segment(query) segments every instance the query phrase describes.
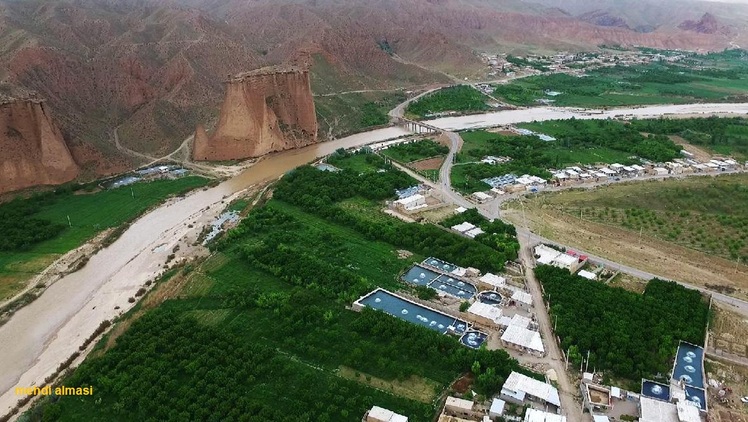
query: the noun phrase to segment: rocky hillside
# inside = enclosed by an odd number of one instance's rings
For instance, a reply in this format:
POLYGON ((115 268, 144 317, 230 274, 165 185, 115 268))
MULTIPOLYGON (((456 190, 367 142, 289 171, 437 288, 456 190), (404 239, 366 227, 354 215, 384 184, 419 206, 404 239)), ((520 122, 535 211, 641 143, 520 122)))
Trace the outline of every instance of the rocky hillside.
POLYGON ((238 75, 227 82, 225 98, 216 130, 212 137, 208 138, 202 125, 198 126, 195 137, 193 159, 198 160, 230 160, 257 157, 273 152, 309 145, 317 141, 317 122, 308 71, 295 68, 281 69, 270 67, 238 75))
POLYGON ((54 113, 75 159, 87 173, 104 174, 122 170, 131 164, 112 142, 112 131, 117 127, 122 147, 157 157, 170 153, 201 123, 210 129, 216 125, 224 92, 222 82, 230 75, 271 65, 292 64, 308 69, 314 94, 372 89, 413 88, 478 74, 482 67, 474 51, 567 50, 591 49, 602 43, 707 50, 728 47, 740 29, 745 6, 731 6, 728 17, 711 7, 664 7, 656 0, 505 0, 313 0, 0 0, 0 81, 35 90, 54 113))
POLYGON ((79 169, 59 129, 54 122, 45 104, 35 99, 27 98, 23 99, 0 96, 0 194, 38 185, 55 185, 73 180, 79 174, 79 169))

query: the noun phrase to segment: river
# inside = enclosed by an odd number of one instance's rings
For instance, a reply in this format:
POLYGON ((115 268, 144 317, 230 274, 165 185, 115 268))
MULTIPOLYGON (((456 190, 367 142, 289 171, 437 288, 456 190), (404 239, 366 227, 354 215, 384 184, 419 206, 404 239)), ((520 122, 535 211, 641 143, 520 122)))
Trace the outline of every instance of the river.
MULTIPOLYGON (((192 228, 187 225, 207 212, 209 206, 215 213, 219 207, 212 206, 249 187, 273 179, 298 166, 330 153, 339 148, 349 148, 403 136, 408 133, 404 129, 393 127, 366 132, 300 149, 268 155, 245 171, 213 188, 196 192, 183 199, 170 202, 153 210, 139 219, 113 244, 95 254, 84 268, 57 281, 36 300, 16 313, 0 330, 0 414, 8 413, 20 397, 14 394, 14 388, 39 385, 91 335, 102 321, 114 318, 132 307, 128 300, 147 281, 157 276, 171 248, 186 235, 201 230, 200 226, 192 228)), ((639 107, 591 113, 583 110, 548 107, 507 111, 431 120, 429 124, 448 130, 466 129, 524 122, 566 118, 599 119, 630 114, 640 117, 653 117, 672 114, 731 113, 748 115, 748 103, 735 104, 706 104, 639 107)))

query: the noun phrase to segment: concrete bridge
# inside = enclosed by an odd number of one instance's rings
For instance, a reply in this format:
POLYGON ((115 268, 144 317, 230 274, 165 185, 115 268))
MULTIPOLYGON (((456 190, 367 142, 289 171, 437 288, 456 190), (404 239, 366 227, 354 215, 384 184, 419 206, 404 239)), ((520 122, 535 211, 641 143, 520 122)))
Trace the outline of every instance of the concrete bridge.
POLYGON ((394 120, 396 124, 404 128, 409 131, 419 134, 426 133, 426 134, 433 133, 441 133, 444 131, 437 127, 428 124, 423 122, 415 121, 401 117, 395 117, 394 120))

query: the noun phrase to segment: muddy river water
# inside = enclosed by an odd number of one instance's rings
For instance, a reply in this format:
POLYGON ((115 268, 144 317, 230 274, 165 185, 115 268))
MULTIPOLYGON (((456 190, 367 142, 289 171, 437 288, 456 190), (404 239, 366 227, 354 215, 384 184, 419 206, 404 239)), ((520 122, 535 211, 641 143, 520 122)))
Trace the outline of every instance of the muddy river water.
MULTIPOLYGON (((40 384, 87 339, 104 320, 111 319, 133 306, 127 301, 144 283, 157 275, 174 245, 186 235, 200 229, 187 227, 205 213, 217 211, 221 202, 249 187, 278 177, 291 169, 342 148, 353 147, 394 138, 409 134, 404 129, 393 127, 367 132, 304 148, 269 155, 238 175, 213 188, 199 191, 180 200, 171 201, 138 219, 116 242, 95 254, 84 268, 61 279, 48 288, 39 298, 15 314, 0 330, 0 415, 6 414, 22 396, 15 396, 14 387, 27 387, 40 384)), ((623 115, 643 117, 721 113, 748 114, 748 104, 708 104, 657 106, 610 110, 603 113, 551 107, 506 111, 468 116, 442 118, 430 121, 431 125, 450 130, 465 129, 523 122, 568 118, 601 119, 623 115)))

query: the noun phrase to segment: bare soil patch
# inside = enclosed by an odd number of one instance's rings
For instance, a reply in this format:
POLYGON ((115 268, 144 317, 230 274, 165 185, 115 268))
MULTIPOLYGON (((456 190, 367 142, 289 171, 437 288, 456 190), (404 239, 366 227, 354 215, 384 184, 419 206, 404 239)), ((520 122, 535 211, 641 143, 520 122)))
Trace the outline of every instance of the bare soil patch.
POLYGON ((709 414, 709 420, 717 422, 748 422, 748 406, 740 401, 740 397, 748 395, 748 367, 707 359, 706 364, 707 377, 716 380, 721 384, 720 388, 708 387, 709 414), (720 394, 721 389, 725 392, 720 394))
POLYGON ((744 316, 730 310, 718 303, 713 302, 713 317, 710 324, 709 347, 727 353, 743 357, 748 357, 748 319, 744 316))
POLYGON ((407 166, 417 171, 428 170, 436 170, 440 168, 444 159, 444 156, 437 156, 439 157, 434 157, 407 163, 407 166))
POLYGON ((684 147, 685 150, 693 154, 695 159, 702 162, 707 162, 712 159, 712 154, 705 150, 699 147, 693 145, 683 138, 676 135, 672 135, 668 137, 675 143, 684 147))
POLYGON ((612 287, 619 287, 639 294, 643 293, 646 287, 647 281, 638 278, 628 274, 620 273, 614 277, 609 284, 612 287))
POLYGON ((475 376, 471 373, 467 373, 459 378, 451 385, 451 389, 458 393, 462 394, 466 393, 475 380, 475 376))

